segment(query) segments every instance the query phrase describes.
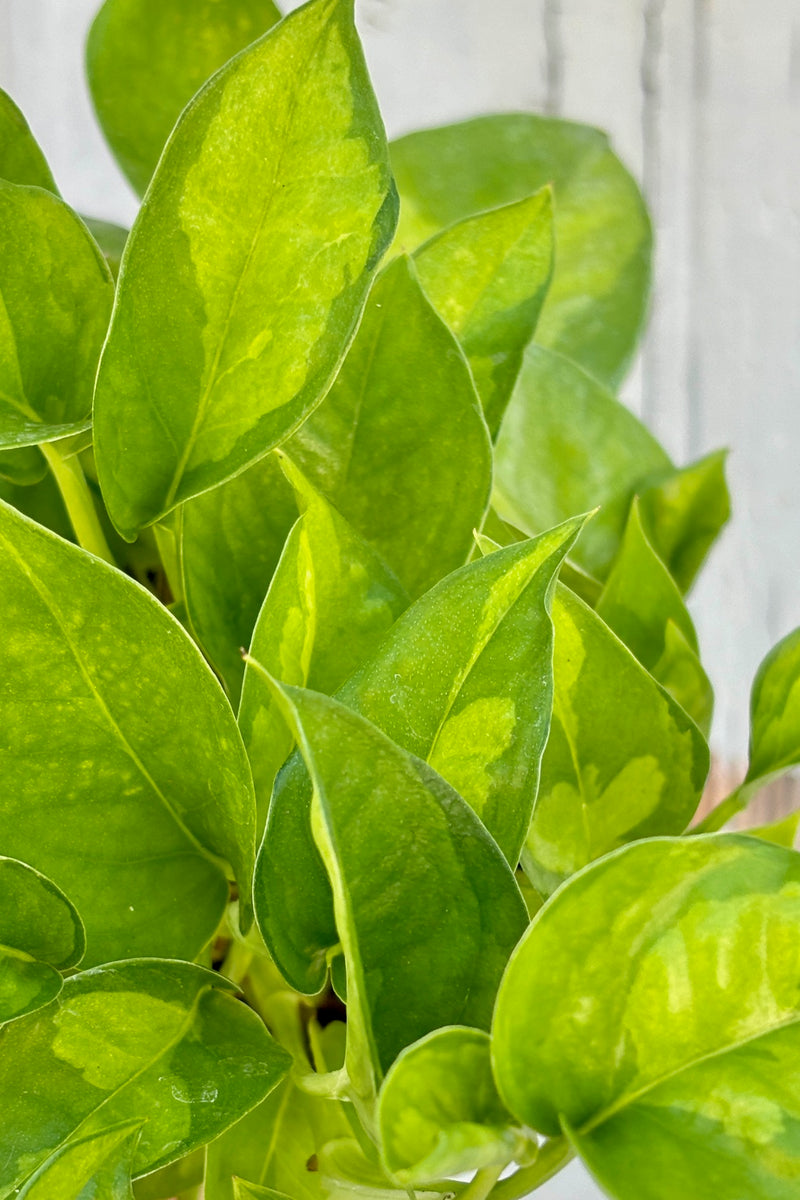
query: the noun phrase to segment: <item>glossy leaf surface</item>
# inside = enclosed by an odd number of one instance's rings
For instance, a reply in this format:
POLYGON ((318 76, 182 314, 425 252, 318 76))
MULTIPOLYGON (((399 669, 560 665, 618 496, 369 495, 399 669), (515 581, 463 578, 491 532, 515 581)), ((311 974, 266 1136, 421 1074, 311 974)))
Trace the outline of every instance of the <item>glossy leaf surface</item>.
POLYGON ((600 618, 563 584, 557 590, 553 608, 555 630, 553 719, 543 760, 539 794, 522 860, 535 887, 546 895, 585 864, 635 838, 683 832, 695 812, 709 767, 708 747, 693 721, 640 665, 600 618))
POLYGON ((572 555, 576 562, 599 580, 606 576, 620 544, 632 497, 648 478, 672 469, 668 456, 636 417, 590 376, 566 358, 535 345, 526 350, 523 365, 497 441, 494 503, 501 517, 533 535, 578 513, 602 506, 586 528, 572 555))
POLYGON ((645 206, 636 184, 609 147, 607 138, 599 130, 561 120, 524 114, 502 114, 409 135, 392 144, 392 162, 402 201, 397 243, 406 250, 463 217, 519 199, 552 182, 555 199, 557 258, 553 281, 537 331, 537 341, 576 359, 591 373, 612 387, 620 381, 634 348, 643 317, 650 277, 651 233, 645 206))
POLYGON ((118 1122, 133 1120, 144 1122, 134 1161, 134 1174, 143 1174, 182 1156, 222 1132, 264 1098, 288 1070, 289 1055, 271 1039, 259 1018, 236 1000, 229 985, 217 975, 187 963, 152 960, 136 960, 99 967, 68 979, 54 1006, 9 1025, 4 1032, 0 1071, 2 1103, 0 1194, 5 1196, 35 1170, 51 1164, 66 1140, 80 1129, 81 1135, 99 1133, 118 1122))
POLYGON ((6 857, 0 857, 0 1023, 19 1017, 49 1002, 60 990, 62 981, 58 971, 77 965, 85 951, 85 935, 79 915, 66 896, 47 878, 23 863, 6 857))
POLYGON ((389 266, 374 284, 358 333, 329 395, 285 448, 313 485, 332 501, 357 532, 373 544, 413 599, 468 559, 474 528, 482 523, 491 490, 491 445, 470 372, 458 343, 422 291, 411 261, 402 257, 389 266))
POLYGON ((142 953, 193 957, 214 932, 227 896, 224 862, 230 863, 247 896, 252 863, 255 815, 250 772, 233 716, 212 674, 183 630, 155 599, 127 577, 0 504, 0 603, 5 617, 0 630, 4 666, 0 710, 5 765, 0 780, 4 851, 48 874, 74 901, 86 925, 89 964, 142 953))
POLYGON ((281 17, 271 0, 194 0, 189 6, 182 0, 106 0, 94 21, 87 44, 87 66, 89 85, 100 125, 122 169, 136 191, 143 195, 172 129, 184 107, 207 79, 232 57, 267 31, 281 17))
POLYGON ((595 608, 601 618, 693 718, 707 735, 710 724, 713 697, 708 679, 699 661, 697 637, 693 622, 675 580, 657 554, 642 527, 639 504, 635 498, 630 511, 622 543, 595 608))
POLYGON ((347 964, 348 996, 347 1069, 355 1094, 369 1099, 382 1075, 405 1046, 442 1025, 457 1023, 488 1029, 497 986, 506 961, 528 920, 513 874, 498 849, 468 806, 429 766, 402 750, 368 721, 320 693, 275 685, 315 784, 315 835, 331 879, 338 930, 347 964))
POLYGON ((131 1181, 134 1154, 143 1123, 140 1118, 68 1142, 57 1150, 44 1165, 31 1177, 18 1194, 18 1200, 51 1200, 55 1197, 74 1197, 78 1200, 133 1200, 131 1181))
POLYGON ((489 1036, 481 1031, 460 1027, 441 1028, 403 1051, 386 1076, 379 1097, 378 1116, 383 1158, 388 1169, 404 1184, 412 1185, 494 1165, 507 1165, 524 1147, 525 1139, 498 1095, 492 1073, 489 1036))
MULTIPOLYGON (((513 866, 517 864, 536 794, 541 756, 547 739, 552 701, 552 627, 548 606, 554 575, 581 526, 578 520, 534 540, 510 546, 451 575, 418 601, 399 619, 375 655, 343 688, 338 699, 373 722, 405 750, 429 762, 473 808, 513 866)), ((296 754, 278 776, 266 833, 257 864, 255 892, 262 931, 284 973, 297 989, 313 994, 324 984, 326 950, 337 942, 330 887, 310 832, 311 783, 296 754)))
POLYGON ((288 436, 321 399, 346 349, 363 306, 375 266, 393 232, 396 207, 383 132, 347 2, 312 0, 221 70, 182 115, 128 241, 112 325, 102 359, 95 397, 95 436, 100 479, 111 519, 127 539, 184 501, 230 478, 288 436))
POLYGON ((800 1049, 800 945, 796 935, 800 909, 800 855, 747 837, 726 836, 713 839, 660 839, 626 848, 573 879, 537 916, 510 963, 498 997, 493 1033, 494 1066, 501 1094, 516 1117, 550 1136, 564 1127, 608 1193, 622 1200, 668 1200, 683 1193, 699 1200, 790 1200, 800 1181, 800 1093, 797 1060, 800 1049))
POLYGON ((0 88, 0 178, 16 184, 39 187, 56 193, 57 189, 47 162, 22 113, 7 93, 0 88))
POLYGON ((0 447, 26 446, 63 437, 90 425, 95 373, 111 309, 114 288, 106 264, 82 223, 66 205, 51 193, 0 181, 0 447))
POLYGON ((275 456, 270 454, 243 473, 184 505, 179 521, 180 555, 183 593, 192 630, 225 683, 234 704, 238 701, 244 670, 241 648, 249 646, 255 623, 290 529, 299 515, 293 493, 275 456))
POLYGON ((554 250, 552 190, 546 188, 528 198, 464 220, 436 235, 416 252, 415 259, 420 281, 427 295, 457 337, 469 361, 490 431, 495 436, 521 365, 523 351, 533 335, 552 275, 554 250))
POLYGON ((730 517, 730 499, 725 478, 726 451, 717 451, 684 468, 675 470, 642 491, 640 500, 643 525, 658 552, 683 592, 688 591, 708 554, 730 517))
MULTIPOLYGON (((308 484, 290 461, 285 462, 286 473, 296 488, 302 515, 290 533, 254 630, 250 653, 260 664, 282 681, 331 695, 373 653, 392 624, 409 603, 403 588, 374 551, 325 499, 308 484)), ((275 777, 293 747, 293 738, 267 684, 258 670, 247 668, 238 721, 252 767, 260 818, 263 825, 275 777)))

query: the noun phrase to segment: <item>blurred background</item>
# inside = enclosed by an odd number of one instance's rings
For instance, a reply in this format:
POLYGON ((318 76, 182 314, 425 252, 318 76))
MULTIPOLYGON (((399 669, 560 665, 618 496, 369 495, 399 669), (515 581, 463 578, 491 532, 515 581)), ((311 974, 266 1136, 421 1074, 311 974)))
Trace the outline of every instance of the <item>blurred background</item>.
MULTIPOLYGON (((390 136, 483 112, 517 109, 563 115, 603 127, 647 194, 656 231, 655 283, 647 338, 622 394, 681 464, 719 446, 728 446, 734 517, 691 600, 706 666, 718 693, 712 745, 725 771, 740 773, 746 756, 748 694, 753 672, 766 650, 800 621, 800 6, 792 0, 493 0, 357 0, 358 21, 390 136)), ((67 202, 87 214, 130 224, 137 202, 108 153, 94 120, 83 77, 83 45, 99 0, 0 0, 0 82, 26 114, 67 202)), ((544 1200, 575 1200, 600 1195, 575 1167, 539 1192, 544 1200)))

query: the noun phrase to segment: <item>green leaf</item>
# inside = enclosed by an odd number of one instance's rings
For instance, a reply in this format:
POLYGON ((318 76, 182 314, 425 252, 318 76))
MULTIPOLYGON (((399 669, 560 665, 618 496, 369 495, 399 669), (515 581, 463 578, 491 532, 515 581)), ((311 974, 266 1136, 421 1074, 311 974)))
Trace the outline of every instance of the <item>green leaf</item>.
POLYGON ((288 436, 305 419, 327 390, 356 327, 373 273, 394 230, 396 202, 383 132, 347 1, 312 0, 217 73, 185 111, 170 140, 126 248, 114 316, 101 363, 95 398, 95 433, 99 475, 110 516, 122 535, 131 540, 140 528, 161 518, 179 503, 230 478, 288 436))
POLYGON ((585 369, 612 388, 621 380, 633 352, 644 315, 650 280, 651 232, 645 204, 634 181, 610 149, 606 136, 596 129, 566 121, 524 114, 501 114, 408 135, 391 145, 392 163, 402 201, 397 243, 406 250, 465 216, 517 200, 552 182, 555 199, 555 236, 558 249, 554 277, 537 330, 537 341, 578 360, 585 369))
POLYGON ((496 446, 495 506, 500 516, 533 536, 575 514, 601 506, 601 510, 587 526, 572 556, 590 575, 604 579, 620 545, 632 497, 645 481, 672 468, 668 456, 636 417, 574 362, 541 347, 530 346, 524 356, 523 365, 496 446))
POLYGON ((627 646, 647 669, 693 718, 707 736, 713 709, 713 690, 698 657, 697 635, 692 620, 675 580, 655 551, 642 527, 638 498, 633 500, 621 546, 596 605, 596 612, 627 646))
POLYGON ((372 543, 414 599, 468 559, 474 528, 482 523, 491 490, 491 444, 467 363, 455 338, 424 295, 411 260, 400 257, 376 281, 355 341, 327 398, 287 445, 286 451, 316 488, 327 496, 358 533, 372 543))
POLYGON ((508 863, 469 807, 435 771, 393 743, 373 725, 334 700, 320 694, 273 683, 314 782, 314 833, 332 883, 337 925, 347 965, 348 995, 348 1036, 346 1066, 355 1095, 369 1102, 381 1077, 404 1047, 444 1024, 459 1023, 488 1029, 497 986, 508 956, 527 923, 526 910, 508 863))
POLYGON ((555 632, 553 719, 543 760, 539 793, 522 860, 534 886, 545 895, 586 864, 632 839, 683 832, 696 809, 709 768, 708 746, 694 722, 655 681, 593 611, 563 585, 557 588, 553 609, 555 632))
POLYGON ((656 551, 666 564, 683 593, 689 590, 710 549, 730 517, 730 499, 725 478, 726 451, 717 451, 684 468, 674 470, 641 492, 640 498, 642 523, 656 551))
POLYGON ((415 255, 420 281, 430 300, 458 338, 469 361, 490 431, 495 436, 522 362, 522 352, 533 336, 553 272, 553 204, 551 188, 544 188, 528 198, 459 222, 424 244, 415 255))
MULTIPOLYGON (((311 487, 289 460, 284 459, 287 478, 294 485, 302 514, 290 534, 257 621, 251 643, 251 656, 284 682, 331 694, 375 651, 389 628, 408 604, 408 598, 400 584, 378 556, 325 499, 311 487)), ((293 748, 293 737, 260 672, 247 668, 239 713, 239 725, 252 767, 261 827, 264 823, 276 773, 293 748)))
POLYGON ((129 234, 128 230, 113 223, 96 218, 84 217, 84 222, 99 246, 114 279, 118 278, 123 253, 129 234))
POLYGON ((58 190, 45 158, 24 117, 9 95, 0 88, 0 178, 16 184, 39 187, 57 194, 58 190))
POLYGON ((238 701, 244 672, 241 648, 249 646, 255 623, 290 530, 298 515, 294 494, 275 455, 269 455, 225 484, 185 504, 178 518, 182 587, 191 629, 224 682, 234 703, 238 701))
POLYGON ((294 1198, 273 1189, 248 1182, 242 1179, 235 1179, 233 1183, 234 1189, 234 1200, 294 1200, 294 1198))
POLYGON ((206 1148, 202 1147, 190 1154, 136 1181, 133 1190, 135 1200, 173 1200, 187 1194, 186 1200, 191 1200, 193 1189, 197 1190, 203 1182, 206 1148))
POLYGON ((5 761, 0 783, 4 851, 43 871, 65 890, 81 912, 88 936, 87 964, 145 953, 193 958, 213 933, 228 897, 224 861, 231 864, 244 896, 248 896, 254 849, 255 811, 249 767, 232 713, 210 671, 181 627, 150 594, 124 575, 0 504, 0 592, 3 686, 0 695, 0 725, 5 761))
POLYGON ((80 220, 59 198, 40 189, 0 181, 0 447, 10 448, 54 441, 90 425, 94 377, 111 309, 114 288, 106 264, 80 220))
POLYGON ((85 934, 79 914, 66 896, 50 879, 15 859, 0 857, 0 1023, 15 1019, 48 1003, 59 993, 62 983, 59 971, 75 966, 81 959, 85 950, 85 934))
MULTIPOLYGON (((575 520, 535 540, 516 544, 457 571, 416 602, 397 622, 376 654, 343 688, 338 699, 363 715, 408 752, 431 763, 474 809, 514 867, 529 823, 538 784, 539 766, 548 732, 552 699, 552 627, 549 610, 553 579, 582 522, 575 520)), ((255 894, 260 927, 276 961, 293 986, 311 995, 325 983, 326 952, 338 942, 328 879, 309 828, 312 786, 297 754, 278 776, 256 871, 255 894)))
POLYGON ((745 809, 753 796, 767 784, 800 764, 800 627, 787 635, 772 648, 759 667, 753 682, 750 703, 750 745, 748 770, 744 781, 737 789, 710 813, 698 827, 702 832, 717 830, 739 812, 745 809))
POLYGON ((262 35, 281 18, 272 0, 194 0, 189 6, 182 0, 106 0, 93 22, 87 42, 87 70, 89 86, 100 126, 121 168, 136 191, 143 195, 172 129, 185 106, 205 82, 231 58, 262 35))
POLYGON ((144 1121, 134 1161, 134 1175, 144 1174, 178 1158, 221 1133, 264 1098, 289 1069, 289 1055, 271 1039, 259 1018, 231 994, 232 989, 219 975, 187 963, 152 960, 134 960, 95 968, 67 979, 59 999, 47 1009, 7 1026, 3 1033, 0 1084, 4 1115, 0 1131, 0 1195, 5 1196, 36 1170, 50 1165, 71 1136, 99 1133, 118 1121, 144 1121))
POLYGON ((48 474, 48 466, 40 450, 35 446, 27 446, 11 450, 0 451, 0 479, 8 482, 17 487, 28 487, 40 482, 48 474))
POLYGON ((565 1130, 606 1191, 619 1200, 668 1200, 681 1195, 708 1200, 791 1200, 800 1182, 800 1070, 800 940, 800 855, 752 838, 728 835, 711 838, 653 840, 626 848, 578 875, 540 911, 512 959, 498 995, 492 1038, 495 1072, 501 1096, 518 1119, 549 1136, 565 1130))
POLYGON ((746 830, 747 834, 789 849, 794 849, 800 822, 800 809, 782 818, 764 825, 750 827, 746 830))
POLYGON ((506 1165, 526 1148, 526 1139, 498 1096, 492 1073, 489 1036, 481 1031, 458 1026, 439 1029, 403 1051, 386 1076, 379 1095, 378 1116, 383 1158, 387 1169, 406 1185, 414 1185, 489 1166, 506 1165))
POLYGON ((51 1200, 55 1197, 75 1197, 79 1200, 134 1200, 131 1185, 131 1174, 136 1146, 143 1123, 142 1119, 135 1119, 69 1142, 59 1148, 29 1180, 18 1194, 18 1200, 51 1200))

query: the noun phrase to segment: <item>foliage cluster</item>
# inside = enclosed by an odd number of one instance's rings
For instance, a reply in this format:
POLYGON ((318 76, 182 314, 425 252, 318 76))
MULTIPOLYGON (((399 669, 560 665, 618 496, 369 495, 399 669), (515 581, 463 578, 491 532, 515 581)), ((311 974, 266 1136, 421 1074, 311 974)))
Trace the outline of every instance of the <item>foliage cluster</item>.
POLYGON ((143 202, 131 233, 77 216, 63 201, 36 141, 10 98, 0 97, 0 1158, 0 1196, 30 1200, 147 1200, 204 1193, 205 1200, 513 1199, 530 1193, 577 1153, 618 1200, 791 1200, 800 1188, 800 858, 792 848, 796 820, 750 835, 715 833, 769 779, 800 760, 800 632, 769 654, 754 683, 748 779, 699 827, 691 828, 708 772, 712 694, 684 597, 729 514, 722 453, 679 467, 614 394, 634 351, 646 304, 652 236, 641 194, 598 130, 523 113, 491 116, 387 142, 347 0, 314 0, 282 20, 267 0, 105 0, 88 40, 89 83, 107 140, 143 202))

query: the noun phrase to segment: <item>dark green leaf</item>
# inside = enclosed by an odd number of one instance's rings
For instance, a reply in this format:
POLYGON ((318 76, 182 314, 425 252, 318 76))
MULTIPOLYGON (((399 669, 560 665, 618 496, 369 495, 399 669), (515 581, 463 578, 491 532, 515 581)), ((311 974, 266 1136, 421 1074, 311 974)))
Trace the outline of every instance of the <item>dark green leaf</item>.
POLYGON ((491 445, 470 372, 459 345, 421 290, 412 262, 400 257, 376 281, 355 341, 327 398, 285 448, 313 484, 332 501, 359 534, 372 542, 413 599, 467 560, 472 546, 472 530, 482 524, 491 488, 491 445))
POLYGON ((48 471, 48 466, 40 450, 35 446, 26 446, 15 449, 0 451, 0 479, 8 482, 17 487, 28 487, 40 482, 44 479, 48 471))
POLYGON ((490 431, 495 436, 522 362, 522 351, 532 338, 553 271, 553 206, 551 189, 545 188, 528 198, 464 220, 435 236, 414 254, 420 281, 430 300, 458 338, 469 361, 490 431))
POLYGON ((487 1029, 499 980, 511 950, 528 922, 525 907, 507 862, 471 810, 444 780, 422 761, 408 754, 362 717, 321 694, 274 684, 314 782, 314 832, 332 882, 337 926, 347 965, 348 993, 347 1069, 354 1095, 368 1102, 385 1072, 402 1048, 444 1024, 458 1023, 487 1029))
POLYGON ((106 265, 84 225, 64 203, 49 192, 0 181, 0 447, 26 446, 61 438, 90 425, 94 377, 111 309, 114 288, 106 265))
MULTIPOLYGON (((409 602, 405 592, 374 551, 321 495, 315 492, 292 463, 284 459, 288 479, 294 484, 302 515, 291 531, 252 636, 251 655, 281 681, 331 694, 377 649, 379 642, 409 602)), ((239 714, 239 725, 252 767, 262 828, 277 771, 292 750, 293 738, 260 672, 247 669, 239 714)))
POLYGON ((0 715, 5 763, 0 779, 4 851, 42 870, 69 894, 86 922, 89 963, 145 953, 193 957, 214 932, 227 896, 224 860, 233 867, 245 897, 249 893, 255 818, 250 772, 232 713, 210 671, 181 627, 151 595, 125 576, 0 504, 0 595, 3 668, 0 715))
POLYGON ((679 1195, 705 1200, 793 1200, 800 1181, 800 940, 800 855, 749 837, 656 840, 628 847, 577 876, 541 910, 515 954, 499 991, 493 1031, 493 1057, 500 1094, 517 1119, 550 1136, 565 1130, 609 1194, 622 1200, 670 1200, 679 1195))
POLYGON ((23 115, 6 92, 0 89, 0 178, 16 184, 39 187, 57 194, 57 188, 45 158, 23 115))
POLYGON ((684 831, 696 809, 709 767, 708 747, 697 726, 642 667, 599 617, 563 584, 557 590, 553 608, 555 635, 553 719, 542 764, 541 785, 522 861, 535 887, 546 896, 571 874, 598 857, 633 839, 684 831))
POLYGON ((50 1165, 71 1136, 97 1134, 119 1121, 144 1121, 134 1161, 134 1175, 147 1173, 217 1136, 262 1100, 287 1072, 290 1056, 270 1038, 259 1018, 230 993, 230 986, 219 975, 187 963, 152 960, 135 960, 99 967, 68 979, 57 1001, 45 1010, 8 1025, 3 1032, 0 1078, 2 1101, 0 1191, 2 1197, 37 1170, 50 1165))
POLYGON ((244 472, 215 489, 186 503, 178 516, 182 589, 192 630, 224 682, 234 703, 238 702, 244 669, 240 648, 249 646, 255 623, 286 540, 298 512, 292 488, 287 481, 275 455, 269 455, 244 472))
POLYGON ((89 84, 100 125, 118 161, 135 190, 143 195, 170 133, 184 107, 203 84, 232 57, 267 31, 281 16, 271 0, 167 0, 106 0, 93 22, 87 45, 87 68, 89 84))
MULTIPOLYGON (((582 522, 576 520, 535 540, 519 543, 459 570, 417 601, 397 622, 376 654, 343 688, 338 698, 370 720, 407 751, 430 762, 475 810, 512 865, 516 866, 536 795, 541 757, 548 732, 552 699, 552 629, 549 608, 553 579, 582 522)), ((261 929, 284 975, 300 990, 312 994, 324 984, 327 950, 337 942, 330 887, 310 831, 311 784, 297 754, 278 777, 257 868, 255 891, 261 929)))
POLYGON ((186 109, 168 145, 126 248, 114 317, 100 367, 95 398, 95 428, 98 469, 109 513, 120 532, 128 539, 184 501, 232 477, 291 433, 324 395, 348 345, 362 309, 374 269, 394 230, 396 203, 383 132, 347 0, 312 0, 221 70, 186 109))
POLYGON ((534 535, 577 513, 601 506, 601 510, 588 525, 572 554, 577 563, 596 578, 604 579, 619 547, 633 495, 649 477, 670 469, 670 459, 644 426, 619 401, 569 359, 534 345, 525 352, 523 364, 496 446, 495 505, 501 517, 534 535))
POLYGON ((643 525, 653 545, 684 593, 688 591, 708 553, 730 517, 730 499, 725 478, 726 451, 717 451, 684 468, 675 470, 642 491, 640 500, 643 525))
POLYGON ((132 1200, 131 1175, 136 1147, 143 1123, 143 1119, 134 1119, 68 1142, 59 1148, 29 1180, 18 1194, 18 1200, 50 1200, 73 1197, 77 1200, 132 1200))
POLYGON ((645 206, 636 184, 609 147, 607 137, 596 129, 557 119, 523 114, 506 114, 483 117, 452 126, 411 134, 392 144, 392 162, 402 201, 397 243, 408 250, 446 226, 471 214, 515 201, 552 182, 555 198, 556 269, 536 335, 539 342, 570 356, 611 387, 619 382, 632 355, 644 314, 650 279, 651 229, 645 206))
POLYGON ((460 1027, 441 1028, 403 1051, 386 1076, 379 1095, 378 1114, 383 1159, 388 1169, 403 1185, 414 1185, 489 1166, 506 1165, 525 1151, 527 1140, 498 1096, 492 1074, 489 1037, 482 1031, 460 1027))

